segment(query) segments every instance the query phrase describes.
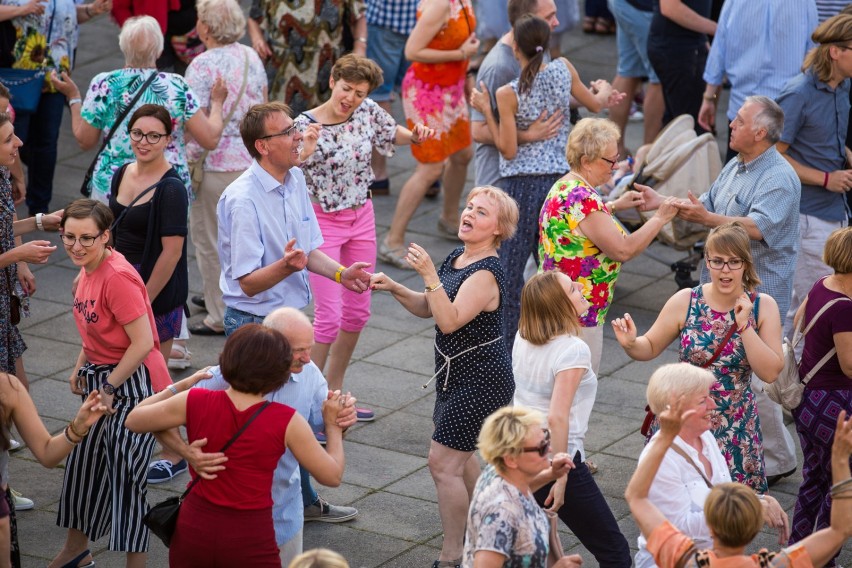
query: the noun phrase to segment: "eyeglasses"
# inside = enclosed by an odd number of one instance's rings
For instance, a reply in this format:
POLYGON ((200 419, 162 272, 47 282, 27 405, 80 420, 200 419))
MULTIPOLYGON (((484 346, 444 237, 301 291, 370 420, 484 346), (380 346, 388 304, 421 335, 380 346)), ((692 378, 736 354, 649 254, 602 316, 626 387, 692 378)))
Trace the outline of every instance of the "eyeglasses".
POLYGON ((296 129, 297 125, 295 123, 285 130, 281 132, 260 137, 261 140, 268 139, 281 136, 290 137, 293 135, 296 129))
POLYGON ((149 144, 156 144, 163 138, 167 137, 168 135, 163 133, 151 132, 144 133, 139 129, 133 129, 128 132, 132 141, 138 142, 142 141, 143 137, 149 144))
POLYGON ((617 154, 614 160, 609 159, 602 156, 601 155, 601 159, 610 164, 611 168, 615 168, 617 164, 620 157, 620 156, 621 155, 617 154))
POLYGON ((706 258, 707 262, 710 268, 716 270, 722 270, 726 266, 731 270, 738 270, 744 267, 744 260, 740 258, 733 258, 727 261, 717 258, 706 258))
POLYGON ((60 237, 65 246, 71 248, 78 242, 82 247, 87 248, 93 246, 97 238, 103 235, 104 231, 102 231, 94 236, 86 236, 76 237, 62 233, 60 237))
POLYGON ((544 437, 538 446, 528 448, 526 447, 521 450, 525 453, 534 452, 538 453, 540 457, 544 457, 548 452, 550 448, 551 435, 549 429, 543 428, 544 437))

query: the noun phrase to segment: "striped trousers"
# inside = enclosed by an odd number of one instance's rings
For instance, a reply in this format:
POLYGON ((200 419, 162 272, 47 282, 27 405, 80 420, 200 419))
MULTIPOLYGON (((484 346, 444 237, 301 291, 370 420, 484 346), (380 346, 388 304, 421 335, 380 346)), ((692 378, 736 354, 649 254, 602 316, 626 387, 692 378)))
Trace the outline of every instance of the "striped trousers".
MULTIPOLYGON (((149 532, 142 522, 142 518, 149 508, 147 501, 147 472, 155 441, 152 434, 136 434, 124 427, 125 418, 137 404, 154 393, 146 367, 142 364, 126 382, 116 389, 114 407, 117 413, 104 416, 95 423, 89 433, 68 457, 57 519, 57 526, 77 529, 94 541, 109 533, 109 550, 126 552, 147 552, 149 543, 149 532)), ((84 397, 99 387, 115 366, 86 364, 78 372, 78 376, 85 377, 84 397)))
MULTIPOLYGON (((800 487, 794 511, 791 529, 790 544, 794 544, 816 531, 826 528, 830 525, 831 502, 830 489, 832 484, 831 453, 837 418, 841 410, 846 410, 848 416, 852 410, 852 389, 842 390, 827 390, 805 389, 801 404, 792 411, 801 444, 803 455, 802 475, 803 481, 800 487)), ((835 566, 834 558, 825 566, 835 566)))

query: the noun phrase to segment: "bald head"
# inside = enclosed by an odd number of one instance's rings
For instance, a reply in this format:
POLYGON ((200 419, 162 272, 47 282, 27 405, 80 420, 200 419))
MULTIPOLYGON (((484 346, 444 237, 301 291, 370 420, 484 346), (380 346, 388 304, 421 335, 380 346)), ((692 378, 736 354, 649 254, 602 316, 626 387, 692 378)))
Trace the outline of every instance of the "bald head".
POLYGON ((293 362, 291 368, 291 373, 300 373, 303 369, 304 365, 310 363, 310 354, 313 343, 313 326, 309 318, 300 310, 290 307, 283 307, 275 310, 266 316, 263 322, 264 326, 280 332, 289 341, 293 355, 293 362))

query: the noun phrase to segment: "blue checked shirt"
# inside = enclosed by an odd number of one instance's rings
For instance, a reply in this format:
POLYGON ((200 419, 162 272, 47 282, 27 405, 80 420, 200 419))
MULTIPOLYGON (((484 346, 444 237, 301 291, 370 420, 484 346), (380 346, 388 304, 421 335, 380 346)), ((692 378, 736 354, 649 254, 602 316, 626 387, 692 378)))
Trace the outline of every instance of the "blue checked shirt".
POLYGON ((731 83, 730 97, 727 116, 732 121, 748 95, 764 95, 774 99, 786 83, 800 72, 804 56, 813 45, 809 37, 817 25, 817 13, 813 0, 727 0, 724 4, 720 16, 717 29, 707 60, 703 77, 705 82, 712 85, 720 85, 726 75, 731 83))
POLYGON ((416 15, 418 0, 367 0, 366 20, 368 24, 386 28, 400 34, 409 35, 416 24, 416 15))
MULTIPOLYGON (((290 541, 303 526, 304 512, 299 465, 289 448, 280 459, 274 473, 272 486, 273 516, 276 543, 280 546, 290 541)), ((304 366, 300 373, 293 373, 284 385, 266 396, 267 400, 284 404, 293 408, 308 421, 315 432, 323 431, 322 404, 326 399, 328 391, 327 383, 318 367, 312 362, 304 366)), ((214 377, 200 382, 195 387, 211 390, 225 390, 228 386, 221 373, 218 365, 208 370, 214 377)))
MULTIPOLYGON (((763 240, 750 240, 750 249, 757 274, 761 281, 758 291, 772 296, 777 302, 782 317, 788 311, 792 290, 792 283, 799 242, 799 205, 801 185, 798 177, 792 167, 773 146, 746 165, 737 157, 727 163, 716 180, 707 192, 699 197, 708 211, 731 217, 748 217, 753 220, 763 235, 763 240)), ((709 275, 706 264, 702 263, 701 283, 709 282, 709 275)))

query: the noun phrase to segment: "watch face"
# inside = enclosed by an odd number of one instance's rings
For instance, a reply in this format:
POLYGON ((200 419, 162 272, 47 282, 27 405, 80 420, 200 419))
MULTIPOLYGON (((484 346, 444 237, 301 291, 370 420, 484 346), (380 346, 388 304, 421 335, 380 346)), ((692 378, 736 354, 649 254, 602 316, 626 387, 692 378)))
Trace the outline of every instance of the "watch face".
POLYGON ((104 382, 101 387, 104 392, 108 395, 113 395, 115 392, 115 387, 109 383, 108 382, 104 382))

